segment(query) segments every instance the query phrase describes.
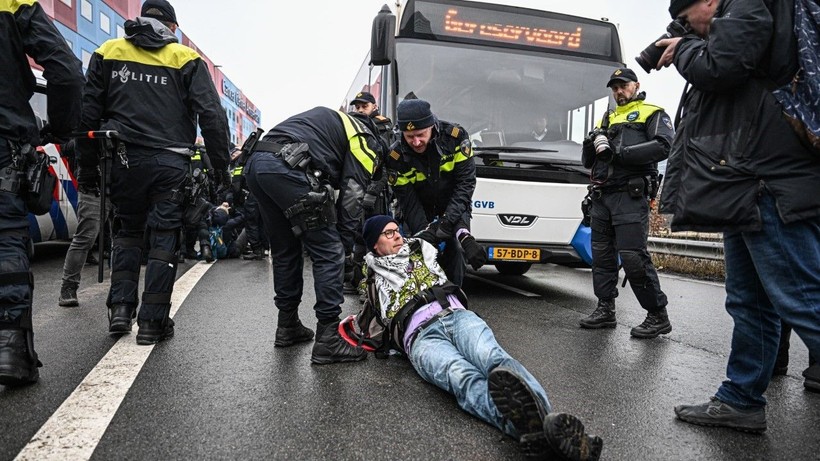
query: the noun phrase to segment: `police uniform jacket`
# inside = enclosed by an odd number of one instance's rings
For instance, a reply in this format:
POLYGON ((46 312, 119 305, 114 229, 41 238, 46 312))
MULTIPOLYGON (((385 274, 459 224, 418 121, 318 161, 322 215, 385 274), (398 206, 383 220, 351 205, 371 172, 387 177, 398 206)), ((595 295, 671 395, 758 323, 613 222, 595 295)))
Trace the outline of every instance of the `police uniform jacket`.
POLYGON ((654 176, 658 175, 657 162, 667 158, 674 135, 671 119, 662 108, 644 102, 645 93, 641 92, 634 100, 623 106, 618 106, 607 114, 608 134, 613 154, 611 158, 603 158, 595 153, 595 148, 590 139, 583 144, 582 161, 585 167, 591 169, 591 178, 594 183, 601 184, 605 187, 624 187, 630 178, 654 176), (644 145, 639 149, 629 149, 639 145, 644 145), (654 143, 644 144, 653 141, 654 143))
POLYGON ((351 253, 354 241, 354 237, 359 231, 362 214, 361 200, 383 150, 377 136, 358 120, 343 112, 323 107, 316 107, 305 112, 293 116, 278 124, 267 133, 263 140, 277 143, 302 142, 308 144, 312 168, 321 172, 321 178, 339 192, 337 203, 337 228, 340 232, 346 253, 351 253))
POLYGON ((226 169, 228 160, 228 128, 226 116, 205 63, 194 50, 178 43, 177 37, 166 27, 156 19, 139 17, 125 23, 126 37, 106 41, 93 53, 88 66, 82 113, 82 128, 91 130, 102 129, 117 130, 126 143, 157 149, 169 149, 180 152, 191 147, 197 135, 197 122, 201 129, 212 165, 217 170, 226 169))
MULTIPOLYGON (((820 160, 805 147, 782 116, 781 109, 768 87, 789 82, 798 65, 791 25, 779 22, 791 22, 788 10, 775 21, 763 0, 723 0, 718 5, 707 41, 693 35, 685 36, 677 45, 674 58, 676 68, 691 86, 683 103, 683 115, 672 147, 661 203, 663 213, 673 213, 672 230, 717 231, 759 230, 761 223, 756 202, 764 187, 774 196, 779 215, 784 222, 788 223, 820 216, 820 160)), ((777 7, 792 2, 771 2, 777 7)))
POLYGON ((438 120, 433 130, 433 135, 426 151, 422 154, 415 153, 402 137, 392 145, 386 160, 390 183, 398 200, 403 219, 407 224, 411 233, 419 232, 438 216, 440 225, 445 224, 453 230, 464 228, 469 229, 472 198, 476 185, 476 169, 468 133, 460 125, 438 120))
MULTIPOLYGON (((60 139, 66 139, 76 129, 80 114, 83 79, 81 62, 72 52, 39 3, 34 0, 0 0, 0 83, 0 137, 23 144, 40 145, 40 138, 35 116, 29 102, 34 92, 36 82, 26 55, 43 67, 43 77, 47 80, 48 118, 52 133, 60 139)), ((9 163, 4 159, 0 159, 0 164, 9 163)))

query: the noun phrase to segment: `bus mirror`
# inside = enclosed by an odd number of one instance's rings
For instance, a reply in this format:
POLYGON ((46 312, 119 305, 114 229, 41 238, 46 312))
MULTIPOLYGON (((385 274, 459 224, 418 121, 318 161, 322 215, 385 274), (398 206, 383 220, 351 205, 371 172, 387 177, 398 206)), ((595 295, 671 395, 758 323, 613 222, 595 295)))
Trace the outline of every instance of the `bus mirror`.
POLYGON ((371 59, 370 63, 377 66, 388 65, 393 61, 395 54, 395 37, 396 17, 392 13, 386 3, 374 19, 372 27, 371 46, 371 59))

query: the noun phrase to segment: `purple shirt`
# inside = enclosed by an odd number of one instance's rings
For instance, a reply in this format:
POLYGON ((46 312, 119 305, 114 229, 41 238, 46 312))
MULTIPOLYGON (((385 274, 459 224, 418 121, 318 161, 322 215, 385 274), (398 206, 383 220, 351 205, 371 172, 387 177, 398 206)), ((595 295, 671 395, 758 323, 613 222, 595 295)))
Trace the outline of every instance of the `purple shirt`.
MULTIPOLYGON (((403 339, 404 343, 404 349, 409 357, 411 343, 416 334, 416 330, 425 322, 430 319, 443 310, 439 302, 436 300, 416 310, 411 317, 403 339)), ((450 309, 454 310, 459 309, 464 309, 456 295, 448 295, 447 298, 450 303, 450 309)))

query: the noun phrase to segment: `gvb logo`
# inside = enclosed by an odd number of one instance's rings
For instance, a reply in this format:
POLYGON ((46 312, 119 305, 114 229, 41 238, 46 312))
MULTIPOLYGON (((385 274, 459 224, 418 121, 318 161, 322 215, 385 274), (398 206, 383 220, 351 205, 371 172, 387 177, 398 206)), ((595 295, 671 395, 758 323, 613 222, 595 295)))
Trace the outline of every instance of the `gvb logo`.
POLYGON ((537 219, 537 216, 531 215, 503 214, 499 214, 498 217, 500 221, 503 225, 509 226, 520 227, 529 227, 533 225, 537 219))

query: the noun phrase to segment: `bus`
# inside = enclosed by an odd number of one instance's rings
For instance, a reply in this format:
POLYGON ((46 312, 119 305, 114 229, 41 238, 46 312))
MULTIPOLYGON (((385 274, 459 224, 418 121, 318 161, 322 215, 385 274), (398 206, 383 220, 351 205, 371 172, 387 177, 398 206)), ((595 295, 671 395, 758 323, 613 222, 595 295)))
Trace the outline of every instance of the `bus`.
POLYGON ((488 251, 488 262, 503 274, 523 275, 533 264, 552 263, 585 268, 591 264, 590 230, 584 224, 580 205, 588 191, 589 173, 580 162, 582 141, 614 101, 605 85, 613 69, 624 66, 620 39, 615 25, 608 22, 546 11, 459 0, 407 0, 393 13, 386 4, 373 20, 371 47, 342 104, 345 108, 360 91, 369 91, 377 98, 382 114, 395 120, 396 105, 403 99, 416 97, 430 102, 434 113, 441 119, 460 124, 470 133, 477 164, 477 186, 473 197, 471 232, 488 251))
MULTIPOLYGON (((48 144, 37 149, 50 157, 50 170, 58 179, 53 195, 54 199, 49 212, 38 216, 28 213, 29 232, 33 242, 37 243, 56 240, 70 241, 77 229, 78 221, 77 213, 78 201, 78 193, 76 180, 73 175, 67 159, 60 155, 59 145, 48 144)), ((45 81, 38 77, 34 94, 30 100, 30 104, 36 116, 44 123, 47 119, 47 101, 45 81)))

